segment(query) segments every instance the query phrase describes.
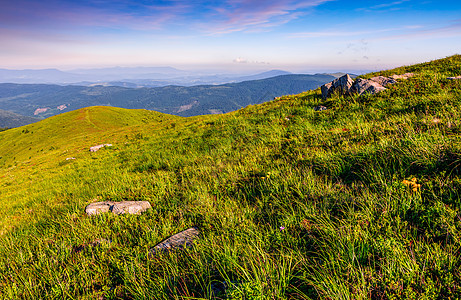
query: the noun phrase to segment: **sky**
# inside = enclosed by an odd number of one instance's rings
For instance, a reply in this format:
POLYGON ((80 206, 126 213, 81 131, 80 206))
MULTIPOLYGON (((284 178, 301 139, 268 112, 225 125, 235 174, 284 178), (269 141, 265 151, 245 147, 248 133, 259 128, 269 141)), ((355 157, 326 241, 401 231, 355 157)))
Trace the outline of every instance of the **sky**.
POLYGON ((211 69, 232 71, 281 69, 293 72, 367 71, 384 69, 437 59, 461 53, 461 0, 407 0, 385 1, 301 0, 184 0, 140 1, 118 0, 114 1, 96 0, 0 0, 0 68, 21 69, 57 68, 63 70, 120 66, 170 66, 185 69, 211 69))

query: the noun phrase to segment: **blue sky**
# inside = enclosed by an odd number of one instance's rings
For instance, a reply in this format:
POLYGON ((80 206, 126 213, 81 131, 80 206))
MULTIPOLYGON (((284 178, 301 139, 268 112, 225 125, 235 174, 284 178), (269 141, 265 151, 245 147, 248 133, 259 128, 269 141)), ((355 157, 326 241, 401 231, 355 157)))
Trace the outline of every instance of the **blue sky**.
POLYGON ((94 0, 69 1, 47 0, 0 0, 0 68, 20 69, 25 68, 57 68, 62 69, 115 66, 172 66, 185 69, 216 69, 230 71, 281 69, 298 72, 377 70, 441 58, 461 52, 461 1, 427 0, 368 1, 298 0, 243 0, 209 1, 202 0, 136 1, 120 0, 116 1, 94 0))

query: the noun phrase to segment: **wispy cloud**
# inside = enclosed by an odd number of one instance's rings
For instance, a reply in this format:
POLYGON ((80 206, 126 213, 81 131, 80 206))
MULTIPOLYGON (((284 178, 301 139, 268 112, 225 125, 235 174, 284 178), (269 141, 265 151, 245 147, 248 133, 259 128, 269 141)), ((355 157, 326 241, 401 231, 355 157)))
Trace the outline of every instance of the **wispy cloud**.
POLYGON ((240 57, 239 57, 235 59, 234 58, 233 63, 242 64, 257 64, 264 65, 268 65, 271 63, 260 61, 250 61, 244 58, 240 57))
POLYGON ((401 28, 384 28, 386 29, 363 30, 354 31, 354 30, 347 31, 343 30, 317 31, 307 32, 302 32, 290 34, 288 37, 291 38, 320 38, 343 37, 348 37, 380 34, 388 32, 397 31, 401 30, 401 28))
POLYGON ((400 10, 402 5, 410 1, 411 0, 400 0, 388 3, 383 3, 376 5, 371 6, 369 7, 361 8, 357 9, 357 11, 370 12, 384 12, 391 11, 400 10))
POLYGON ((331 38, 352 37, 363 38, 365 37, 370 40, 386 40, 397 39, 420 38, 430 39, 434 38, 449 37, 461 36, 461 19, 449 21, 445 24, 415 25, 406 25, 398 27, 376 29, 364 30, 334 30, 314 31, 293 33, 287 36, 290 38, 297 39, 320 38, 331 38))
MULTIPOLYGON (((214 16, 210 14, 210 18, 214 26, 208 27, 207 31, 212 34, 223 34, 235 32, 250 31, 265 29, 282 25, 300 17, 304 14, 306 9, 315 7, 331 0, 306 0, 302 1, 296 0, 229 0, 223 5, 216 6, 212 8, 215 12, 214 16)), ((204 29, 206 24, 202 24, 204 29)))
POLYGON ((40 1, 26 0, 18 0, 4 4, 0 12, 0 25, 12 25, 25 28, 32 26, 45 29, 52 29, 57 27, 92 27, 96 26, 115 29, 148 30, 164 29, 173 25, 182 26, 186 29, 193 29, 210 34, 222 34, 234 32, 262 30, 282 25, 300 17, 308 9, 333 0, 241 0, 213 1, 198 0, 194 1, 176 0, 157 2, 153 4, 146 4, 142 2, 118 0, 114 1, 98 0, 67 1, 47 0, 40 1))
POLYGON ((461 36, 461 18, 456 20, 448 21, 448 24, 444 24, 440 26, 440 24, 436 24, 423 26, 408 26, 404 28, 408 30, 403 30, 394 34, 373 38, 376 40, 380 40, 417 39, 424 39, 445 38, 457 37, 461 36))

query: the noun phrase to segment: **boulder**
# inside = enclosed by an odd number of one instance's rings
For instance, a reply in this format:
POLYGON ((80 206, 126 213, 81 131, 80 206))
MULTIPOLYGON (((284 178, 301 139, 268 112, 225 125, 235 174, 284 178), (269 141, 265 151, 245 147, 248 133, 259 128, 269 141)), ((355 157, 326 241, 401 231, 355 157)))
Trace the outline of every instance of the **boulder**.
POLYGON ((353 80, 348 74, 336 79, 329 83, 325 84, 321 86, 321 90, 323 99, 326 99, 330 97, 334 93, 338 93, 342 95, 346 95, 350 94, 350 91, 354 81, 353 80))
POLYGON ((95 152, 99 150, 104 147, 110 147, 113 145, 111 144, 101 144, 99 145, 98 145, 90 147, 89 151, 91 152, 95 152))
POLYGON ((406 74, 397 75, 395 74, 389 77, 395 80, 400 79, 407 79, 416 75, 413 73, 404 73, 406 74))
POLYGON ((178 249, 182 249, 193 246, 193 241, 199 237, 200 231, 195 227, 191 228, 187 229, 176 234, 170 237, 159 243, 153 247, 149 251, 149 257, 153 257, 157 252, 166 252, 178 249))
POLYGON ((117 215, 128 213, 129 214, 140 214, 148 209, 152 208, 148 201, 125 201, 119 202, 105 201, 102 202, 97 202, 89 204, 85 209, 86 214, 90 216, 99 214, 104 213, 111 212, 117 215))
POLYGON ((371 80, 378 83, 382 86, 385 87, 391 84, 397 83, 395 82, 397 81, 393 79, 388 77, 380 76, 376 76, 369 79, 371 80))
POLYGON ((353 91, 351 92, 357 93, 360 95, 367 93, 374 94, 382 91, 386 89, 381 85, 377 82, 370 80, 360 78, 355 81, 353 86, 351 90, 353 91))
POLYGON ((332 82, 328 82, 330 83, 327 83, 321 86, 321 90, 322 96, 323 99, 327 99, 331 94, 330 91, 332 88, 332 82))

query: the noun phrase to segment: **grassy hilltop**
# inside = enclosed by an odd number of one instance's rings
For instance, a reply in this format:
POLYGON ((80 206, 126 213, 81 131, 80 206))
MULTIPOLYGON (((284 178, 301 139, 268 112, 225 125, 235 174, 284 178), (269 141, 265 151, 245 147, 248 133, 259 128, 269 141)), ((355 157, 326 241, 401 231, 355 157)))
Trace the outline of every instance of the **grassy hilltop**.
POLYGON ((226 114, 184 118, 143 110, 130 110, 108 107, 90 107, 56 116, 37 123, 0 132, 0 299, 456 299, 461 298, 461 134, 461 81, 446 78, 461 75, 461 55, 435 61, 371 74, 363 77, 414 72, 416 76, 393 85, 385 91, 372 96, 336 97, 323 101, 318 90, 281 98, 226 114), (83 210, 88 203, 105 200, 148 200, 154 209, 141 215, 87 217, 83 210), (169 236, 193 225, 201 230, 200 238, 191 249, 148 257, 148 249, 169 236), (87 151, 90 146, 105 143, 114 145, 94 153, 87 151), (329 107, 326 111, 317 112, 312 109, 319 104, 329 107), (98 239, 106 242, 92 247, 98 239))

